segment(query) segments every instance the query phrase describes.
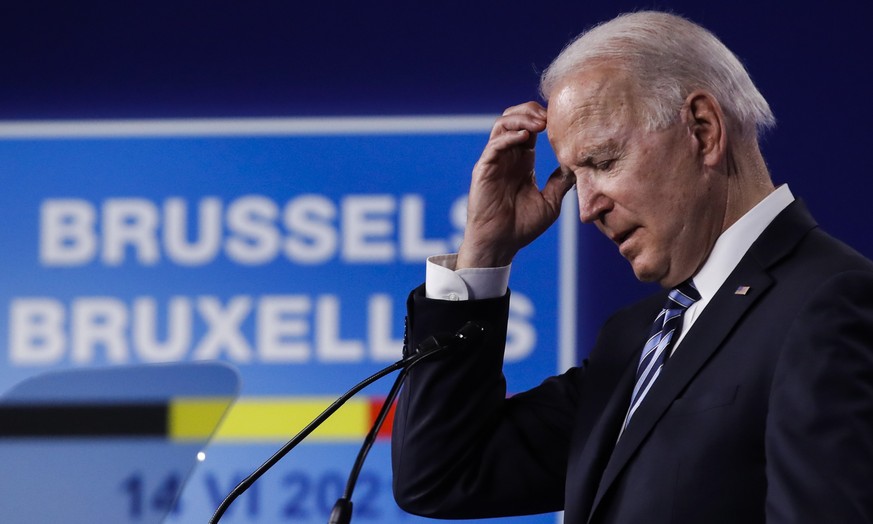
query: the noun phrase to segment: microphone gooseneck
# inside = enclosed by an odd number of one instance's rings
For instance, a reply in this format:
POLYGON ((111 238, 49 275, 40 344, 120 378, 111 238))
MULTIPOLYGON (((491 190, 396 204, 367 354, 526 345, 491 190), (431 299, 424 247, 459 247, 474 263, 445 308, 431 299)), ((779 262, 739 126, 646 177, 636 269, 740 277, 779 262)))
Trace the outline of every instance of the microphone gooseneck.
POLYGON ((406 377, 408 368, 404 368, 399 373, 391 389, 382 404, 378 414, 360 449, 349 475, 345 489, 342 495, 336 502, 329 517, 328 524, 346 524, 350 523, 353 506, 352 499, 353 491, 367 455, 375 441, 382 426, 406 377))
POLYGON ((285 456, 353 396, 372 383, 397 370, 401 370, 382 406, 373 426, 365 439, 349 477, 343 496, 338 500, 331 513, 329 524, 347 524, 351 518, 352 507, 351 496, 363 463, 385 420, 405 378, 408 370, 422 360, 449 349, 469 345, 484 336, 485 330, 480 324, 472 321, 467 323, 453 335, 442 334, 429 337, 424 341, 411 353, 394 363, 368 377, 354 386, 335 401, 252 473, 238 484, 219 505, 208 524, 217 524, 231 504, 265 473, 285 456))

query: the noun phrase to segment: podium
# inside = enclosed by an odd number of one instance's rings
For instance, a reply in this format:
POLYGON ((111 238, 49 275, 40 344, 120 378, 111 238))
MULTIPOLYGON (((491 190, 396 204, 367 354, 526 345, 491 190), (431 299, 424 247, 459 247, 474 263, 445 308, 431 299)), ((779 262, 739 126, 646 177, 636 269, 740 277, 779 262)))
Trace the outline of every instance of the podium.
POLYGON ((159 524, 173 511, 184 483, 202 456, 212 435, 239 392, 238 374, 226 365, 214 363, 174 364, 56 371, 28 379, 0 397, 0 462, 4 474, 0 475, 0 521, 6 524, 109 523, 159 524))

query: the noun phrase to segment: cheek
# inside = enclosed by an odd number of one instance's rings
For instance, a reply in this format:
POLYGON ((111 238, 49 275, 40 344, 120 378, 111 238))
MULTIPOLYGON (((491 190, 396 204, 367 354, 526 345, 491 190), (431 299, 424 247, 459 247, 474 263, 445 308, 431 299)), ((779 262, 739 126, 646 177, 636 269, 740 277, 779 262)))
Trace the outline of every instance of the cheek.
POLYGON ((676 235, 686 222, 685 217, 685 210, 682 206, 683 202, 681 198, 677 198, 672 194, 652 194, 639 204, 643 215, 644 226, 662 241, 669 240, 671 236, 676 235))

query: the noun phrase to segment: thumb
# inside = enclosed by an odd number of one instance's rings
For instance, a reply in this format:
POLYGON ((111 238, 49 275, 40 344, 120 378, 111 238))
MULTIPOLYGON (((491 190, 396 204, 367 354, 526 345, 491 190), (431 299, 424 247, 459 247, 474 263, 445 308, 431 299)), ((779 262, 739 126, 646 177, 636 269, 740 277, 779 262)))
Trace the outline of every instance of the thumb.
POLYGON ((542 195, 544 199, 553 209, 556 217, 560 212, 561 204, 564 197, 575 184, 575 176, 562 171, 560 165, 550 175, 542 191, 542 195))

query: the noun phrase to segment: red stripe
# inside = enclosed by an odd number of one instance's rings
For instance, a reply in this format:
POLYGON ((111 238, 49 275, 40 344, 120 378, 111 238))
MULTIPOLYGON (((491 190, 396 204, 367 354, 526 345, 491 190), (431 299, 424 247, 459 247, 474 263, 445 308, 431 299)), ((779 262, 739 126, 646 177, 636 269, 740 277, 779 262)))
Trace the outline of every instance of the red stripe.
MULTIPOLYGON (((377 440, 385 440, 390 439, 392 428, 396 407, 396 401, 391 407, 384 423, 377 434, 377 440)), ((383 397, 371 397, 369 400, 369 427, 371 427, 376 420, 385 398, 383 397)))

